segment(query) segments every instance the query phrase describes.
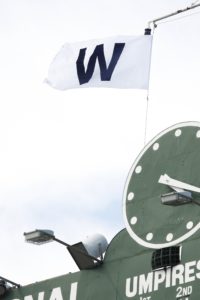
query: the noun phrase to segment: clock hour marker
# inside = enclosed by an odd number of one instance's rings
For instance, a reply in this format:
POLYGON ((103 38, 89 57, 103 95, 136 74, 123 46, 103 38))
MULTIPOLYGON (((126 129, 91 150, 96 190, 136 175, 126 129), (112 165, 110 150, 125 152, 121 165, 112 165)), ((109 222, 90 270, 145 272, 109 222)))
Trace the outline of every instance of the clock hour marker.
POLYGON ((166 237, 166 241, 170 242, 173 238, 173 234, 171 233, 169 233, 166 237))
POLYGON ((194 222, 190 221, 186 224, 186 227, 187 229, 191 229, 193 227, 193 223, 194 222))
POLYGON ((181 129, 177 129, 175 132, 175 136, 178 137, 182 134, 182 133, 181 129))
POLYGON ((134 193, 132 192, 131 191, 128 195, 127 200, 130 201, 134 199, 134 193))
POLYGON ((150 239, 151 241, 153 237, 153 233, 148 233, 146 236, 146 240, 150 241, 150 239))
POLYGON ((133 226, 134 225, 137 223, 137 216, 136 218, 135 216, 131 218, 130 222, 133 226))
POLYGON ((137 166, 135 170, 135 171, 137 174, 141 173, 142 169, 142 167, 141 166, 137 166))
POLYGON ((196 137, 199 138, 200 138, 200 131, 199 129, 196 133, 196 137))
POLYGON ((153 146, 153 150, 156 151, 159 149, 159 143, 155 143, 153 146))

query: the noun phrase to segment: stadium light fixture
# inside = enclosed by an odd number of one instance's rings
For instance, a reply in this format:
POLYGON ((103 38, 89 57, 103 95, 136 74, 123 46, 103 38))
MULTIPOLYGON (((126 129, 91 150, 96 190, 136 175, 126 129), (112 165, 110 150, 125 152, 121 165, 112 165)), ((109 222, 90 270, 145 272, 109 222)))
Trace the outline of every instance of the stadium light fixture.
MULTIPOLYGON (((38 245, 40 245, 49 242, 54 241, 65 246, 68 250, 80 270, 87 269, 95 268, 103 263, 102 255, 102 251, 104 252, 105 250, 105 246, 104 249, 99 249, 99 255, 100 259, 90 254, 87 249, 87 245, 86 247, 83 242, 80 242, 73 245, 69 245, 69 244, 55 237, 54 232, 50 230, 46 230, 36 229, 35 231, 27 232, 24 233, 26 243, 27 242, 32 243, 38 245)), ((101 243, 99 244, 100 248, 101 248, 101 243)))
POLYGON ((176 191, 169 193, 161 195, 161 200, 162 204, 167 205, 176 206, 180 205, 187 204, 193 201, 191 192, 186 191, 182 192, 174 192, 176 191))

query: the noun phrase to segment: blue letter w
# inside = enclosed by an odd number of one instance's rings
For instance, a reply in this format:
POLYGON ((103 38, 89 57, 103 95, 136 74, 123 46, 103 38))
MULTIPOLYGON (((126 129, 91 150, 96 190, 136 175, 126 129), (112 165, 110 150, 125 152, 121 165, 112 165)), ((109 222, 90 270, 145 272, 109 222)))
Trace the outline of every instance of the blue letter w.
POLYGON ((93 74, 95 68, 96 60, 98 59, 100 70, 100 75, 101 81, 110 81, 111 78, 114 70, 119 59, 121 55, 125 45, 125 43, 115 43, 111 60, 107 68, 104 52, 104 46, 103 44, 99 45, 96 46, 93 53, 89 59, 87 70, 85 70, 84 61, 87 48, 80 49, 78 58, 76 62, 77 70, 78 77, 80 85, 89 82, 93 74))

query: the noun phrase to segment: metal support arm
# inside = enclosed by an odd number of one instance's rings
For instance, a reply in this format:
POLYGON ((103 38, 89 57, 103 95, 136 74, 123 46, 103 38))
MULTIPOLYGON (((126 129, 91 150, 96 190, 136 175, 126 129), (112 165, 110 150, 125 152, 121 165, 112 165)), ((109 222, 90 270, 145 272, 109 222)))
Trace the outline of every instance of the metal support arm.
POLYGON ((151 24, 153 23, 155 27, 156 23, 157 22, 158 22, 165 19, 169 18, 178 14, 183 13, 187 11, 191 10, 200 6, 200 4, 192 4, 192 5, 183 9, 181 9, 177 11, 170 14, 168 14, 164 16, 157 18, 148 22, 148 26, 146 27, 151 28, 151 24))

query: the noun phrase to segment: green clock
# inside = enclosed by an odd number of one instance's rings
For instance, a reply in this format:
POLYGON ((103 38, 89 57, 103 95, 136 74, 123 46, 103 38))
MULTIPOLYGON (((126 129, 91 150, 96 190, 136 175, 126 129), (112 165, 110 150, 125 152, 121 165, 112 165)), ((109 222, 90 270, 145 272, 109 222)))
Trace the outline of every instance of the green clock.
POLYGON ((131 237, 138 243, 145 247, 157 249, 178 244, 190 237, 200 228, 200 207, 196 204, 200 204, 200 123, 196 122, 185 122, 173 126, 163 131, 146 145, 135 161, 130 171, 125 187, 123 201, 123 212, 127 230, 131 237), (174 202, 170 205, 165 205, 161 198, 169 195, 175 198, 187 194, 186 201, 180 202, 181 206, 174 202))

